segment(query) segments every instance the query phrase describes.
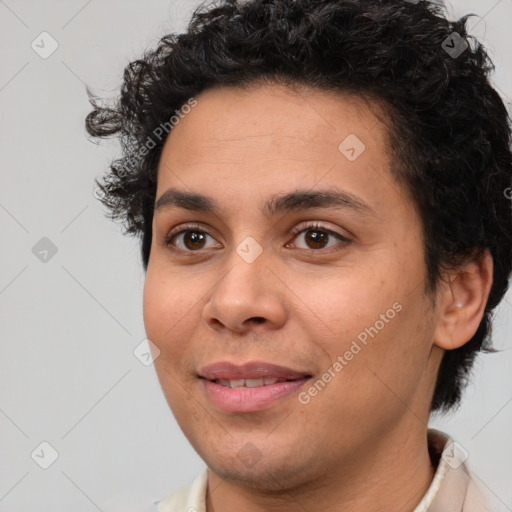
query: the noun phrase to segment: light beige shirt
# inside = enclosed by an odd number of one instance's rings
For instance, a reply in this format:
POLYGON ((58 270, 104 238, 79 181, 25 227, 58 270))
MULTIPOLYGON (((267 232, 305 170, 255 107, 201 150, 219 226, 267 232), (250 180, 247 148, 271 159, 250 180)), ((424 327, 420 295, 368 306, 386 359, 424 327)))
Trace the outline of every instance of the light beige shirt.
MULTIPOLYGON (((499 512, 512 511, 501 500, 488 491, 472 477, 465 462, 467 454, 463 447, 441 432, 430 428, 428 432, 429 450, 433 461, 437 467, 434 477, 428 490, 413 512, 499 512)), ((205 500, 206 496, 208 470, 206 469, 189 485, 181 488, 161 500, 158 505, 158 512, 206 512, 205 500)))

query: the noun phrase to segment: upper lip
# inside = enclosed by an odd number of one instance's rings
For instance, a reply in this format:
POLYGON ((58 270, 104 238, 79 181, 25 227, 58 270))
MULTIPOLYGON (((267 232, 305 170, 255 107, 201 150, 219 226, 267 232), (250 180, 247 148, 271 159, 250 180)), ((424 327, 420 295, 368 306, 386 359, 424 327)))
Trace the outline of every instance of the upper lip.
POLYGON ((294 380, 311 376, 306 372, 297 371, 290 368, 265 362, 254 361, 239 365, 229 362, 217 362, 203 367, 199 373, 199 376, 208 380, 213 380, 222 379, 226 380, 239 379, 279 378, 292 379, 294 380))

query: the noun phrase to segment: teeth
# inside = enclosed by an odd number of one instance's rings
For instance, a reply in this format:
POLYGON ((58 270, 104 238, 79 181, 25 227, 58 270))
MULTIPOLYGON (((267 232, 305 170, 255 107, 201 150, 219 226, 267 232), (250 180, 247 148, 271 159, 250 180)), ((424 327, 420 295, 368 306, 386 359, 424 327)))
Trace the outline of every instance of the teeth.
POLYGON ((237 388, 244 387, 245 381, 244 379, 239 379, 235 380, 229 380, 229 387, 233 388, 237 388))
POLYGON ((245 379, 245 383, 246 387, 252 388, 259 387, 263 386, 264 382, 264 379, 262 378, 258 379, 245 379))
POLYGON ((271 385, 277 382, 286 382, 288 379, 280 378, 276 378, 266 377, 268 378, 250 379, 233 379, 229 380, 225 379, 217 379, 213 381, 225 387, 236 388, 246 387, 251 388, 260 387, 266 385, 271 385))

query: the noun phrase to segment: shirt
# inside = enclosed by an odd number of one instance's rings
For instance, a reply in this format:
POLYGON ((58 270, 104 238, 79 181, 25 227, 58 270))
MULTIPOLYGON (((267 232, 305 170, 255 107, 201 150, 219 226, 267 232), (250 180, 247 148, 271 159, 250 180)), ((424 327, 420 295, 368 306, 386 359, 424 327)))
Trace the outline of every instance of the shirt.
MULTIPOLYGON (((429 452, 433 465, 437 468, 433 479, 427 491, 413 512, 503 512, 512 510, 476 481, 472 476, 465 462, 467 453, 462 446, 455 442, 447 435, 437 430, 429 429, 427 434, 429 452)), ((208 470, 207 468, 189 485, 181 488, 166 497, 158 503, 158 512, 206 512, 205 500, 206 496, 208 470)))

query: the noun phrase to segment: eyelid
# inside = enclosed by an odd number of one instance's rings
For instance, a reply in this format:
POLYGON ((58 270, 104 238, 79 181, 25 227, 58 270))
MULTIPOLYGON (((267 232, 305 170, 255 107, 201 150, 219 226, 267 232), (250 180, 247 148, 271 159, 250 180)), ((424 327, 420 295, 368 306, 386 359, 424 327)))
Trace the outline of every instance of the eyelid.
POLYGON ((206 233, 206 229, 210 229, 210 227, 208 226, 203 226, 200 224, 192 222, 188 223, 180 224, 174 228, 165 236, 170 237, 171 237, 184 231, 190 230, 205 231, 206 233))
POLYGON ((321 230, 326 232, 330 234, 334 234, 344 240, 349 240, 349 237, 344 235, 320 221, 304 221, 290 231, 290 235, 296 235, 305 230, 310 229, 314 230, 315 229, 321 230))

